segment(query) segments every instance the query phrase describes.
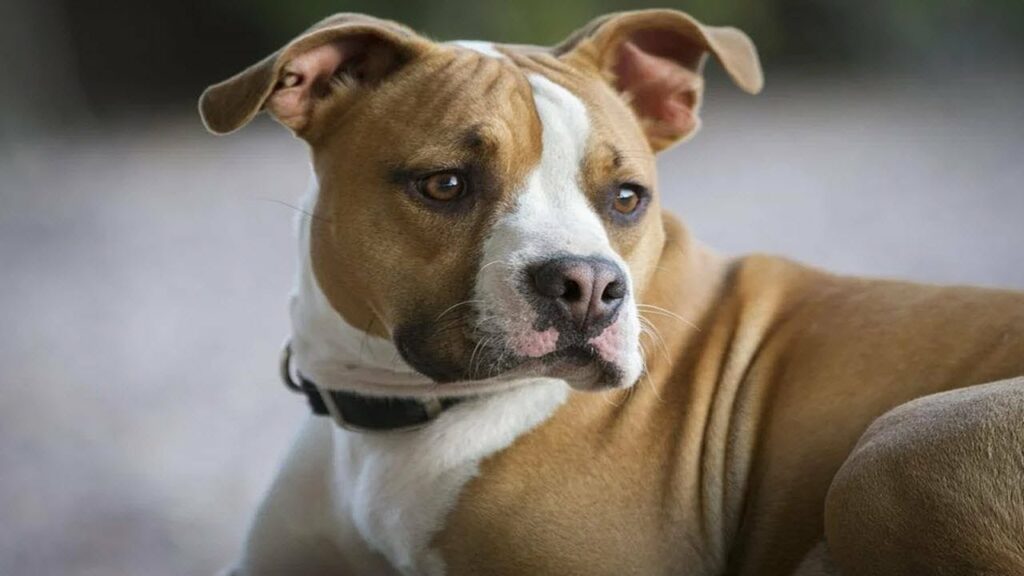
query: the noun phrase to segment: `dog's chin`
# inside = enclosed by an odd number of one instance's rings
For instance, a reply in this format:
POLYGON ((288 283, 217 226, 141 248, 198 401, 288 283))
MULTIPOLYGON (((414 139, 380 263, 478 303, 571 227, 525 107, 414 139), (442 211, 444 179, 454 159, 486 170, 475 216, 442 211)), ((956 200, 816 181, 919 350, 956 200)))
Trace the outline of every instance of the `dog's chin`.
POLYGON ((565 381, 574 389, 582 391, 596 391, 627 387, 632 384, 623 369, 602 359, 595 349, 582 346, 558 350, 531 362, 537 364, 538 376, 557 378, 565 381))
POLYGON ((636 380, 638 376, 632 376, 624 369, 606 361, 592 347, 582 346, 573 346, 557 350, 537 358, 516 356, 508 350, 490 350, 486 357, 493 353, 488 379, 506 381, 516 379, 549 378, 562 380, 575 390, 584 391, 598 391, 630 387, 636 380))

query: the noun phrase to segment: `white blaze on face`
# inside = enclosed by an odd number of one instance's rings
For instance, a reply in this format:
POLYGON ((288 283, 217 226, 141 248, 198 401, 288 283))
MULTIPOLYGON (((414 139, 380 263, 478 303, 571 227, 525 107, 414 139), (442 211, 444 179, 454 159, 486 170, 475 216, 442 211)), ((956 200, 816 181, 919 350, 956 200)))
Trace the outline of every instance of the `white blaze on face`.
POLYGON ((468 40, 459 40, 455 41, 452 41, 451 44, 474 51, 486 56, 499 59, 505 58, 505 56, 495 48, 493 43, 484 41, 468 40))
POLYGON ((496 222, 485 243, 483 264, 477 278, 476 294, 485 325, 496 327, 512 349, 524 357, 538 357, 554 351, 558 338, 557 330, 552 328, 539 332, 534 328, 537 314, 519 291, 522 275, 527 266, 560 255, 606 258, 618 264, 626 273, 629 291, 615 322, 590 342, 604 359, 624 372, 624 384, 632 384, 642 371, 642 358, 639 351, 639 322, 627 266, 611 246, 601 218, 595 213, 581 187, 580 169, 583 163, 591 130, 586 108, 582 101, 568 90, 539 74, 529 74, 535 105, 542 127, 542 151, 540 161, 527 178, 513 210, 496 222))

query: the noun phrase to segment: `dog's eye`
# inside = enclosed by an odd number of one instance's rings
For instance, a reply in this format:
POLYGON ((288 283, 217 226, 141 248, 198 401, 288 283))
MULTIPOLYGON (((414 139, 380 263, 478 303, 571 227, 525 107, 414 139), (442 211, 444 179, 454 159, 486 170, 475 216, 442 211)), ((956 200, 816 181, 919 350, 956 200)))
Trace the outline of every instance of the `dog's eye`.
POLYGON ((609 217, 613 223, 625 226, 632 225, 640 220, 651 200, 651 193, 642 185, 630 182, 625 182, 613 187, 609 195, 607 207, 609 217))
POLYGON ((618 189, 613 200, 613 208, 622 215, 629 215, 635 212, 640 205, 641 201, 641 195, 639 190, 635 187, 631 185, 624 185, 618 189))
POLYGON ((433 200, 441 202, 447 202, 455 200, 459 198, 464 194, 466 186, 464 177, 455 172, 440 172, 420 179, 416 184, 418 192, 424 196, 433 200))

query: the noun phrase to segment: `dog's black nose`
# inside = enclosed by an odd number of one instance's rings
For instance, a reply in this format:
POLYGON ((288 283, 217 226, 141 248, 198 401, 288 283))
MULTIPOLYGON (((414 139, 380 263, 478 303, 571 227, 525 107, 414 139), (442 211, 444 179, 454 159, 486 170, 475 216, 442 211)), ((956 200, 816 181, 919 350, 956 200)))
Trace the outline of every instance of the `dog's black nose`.
POLYGON ((578 329, 588 331, 603 328, 611 323, 628 291, 625 274, 618 265, 605 259, 562 256, 545 261, 533 267, 529 272, 533 290, 539 298, 538 306, 544 314, 557 323, 569 321, 578 329))

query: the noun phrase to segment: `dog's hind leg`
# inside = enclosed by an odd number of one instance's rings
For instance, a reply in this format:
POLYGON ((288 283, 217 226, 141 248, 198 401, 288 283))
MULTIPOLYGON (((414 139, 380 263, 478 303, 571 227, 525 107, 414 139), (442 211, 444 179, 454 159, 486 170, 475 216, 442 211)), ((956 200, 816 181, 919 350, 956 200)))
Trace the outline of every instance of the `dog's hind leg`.
POLYGON ((844 576, 877 575, 897 576, 940 575, 995 575, 1024 574, 1024 377, 925 397, 893 409, 871 425, 834 479, 826 503, 826 531, 829 553, 844 576))

